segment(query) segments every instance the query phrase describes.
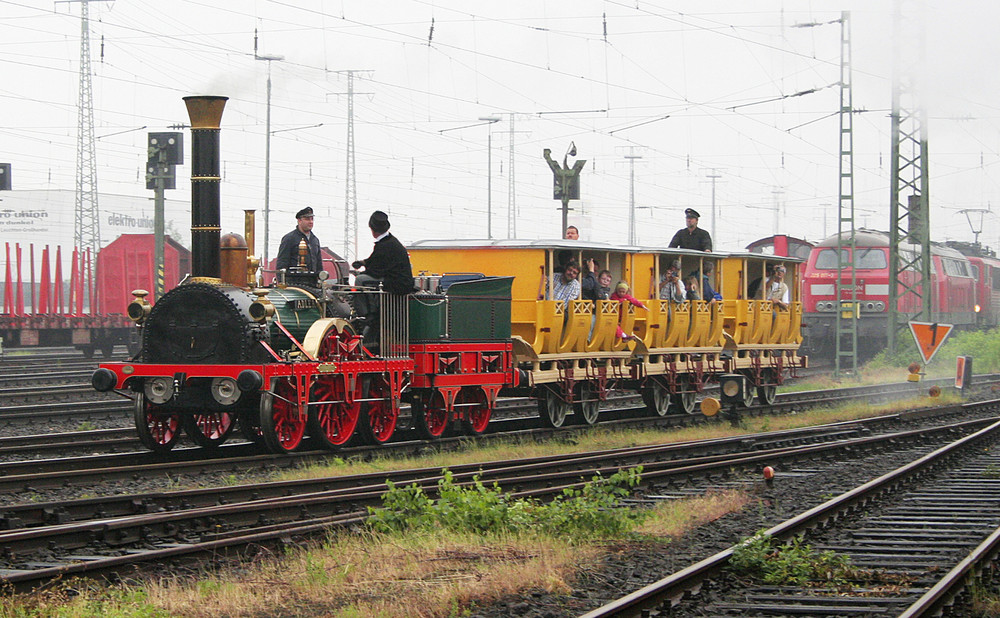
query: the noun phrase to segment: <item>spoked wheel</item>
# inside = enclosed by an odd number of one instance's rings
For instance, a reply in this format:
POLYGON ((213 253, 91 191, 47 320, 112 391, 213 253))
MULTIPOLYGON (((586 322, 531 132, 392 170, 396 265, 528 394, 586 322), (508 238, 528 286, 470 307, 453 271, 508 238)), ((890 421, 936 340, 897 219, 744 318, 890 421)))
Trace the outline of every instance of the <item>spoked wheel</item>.
POLYGON ((670 401, 670 394, 666 387, 660 382, 655 380, 651 380, 651 386, 644 388, 641 392, 643 400, 649 412, 653 415, 661 417, 668 415, 670 401))
POLYGON ((562 427, 565 423, 567 416, 572 411, 572 406, 568 403, 564 401, 562 397, 550 389, 546 388, 543 393, 538 399, 538 406, 539 414, 544 424, 549 427, 556 428, 562 427))
POLYGON ((762 372, 761 382, 770 382, 773 384, 763 384, 757 387, 757 395, 760 402, 764 405, 772 405, 775 401, 777 389, 777 385, 772 383, 777 379, 773 370, 766 370, 762 372))
POLYGON ((187 435, 198 445, 207 448, 217 447, 226 441, 236 424, 235 415, 229 412, 209 412, 201 414, 187 415, 183 417, 182 424, 187 435))
POLYGON ((672 402, 680 412, 687 414, 694 413, 696 406, 696 393, 692 388, 690 378, 685 375, 683 375, 678 378, 679 387, 682 392, 672 394, 671 398, 672 402))
POLYGON ((491 417, 493 408, 485 391, 481 388, 463 388, 456 399, 456 404, 462 404, 462 424, 466 432, 471 435, 481 435, 486 429, 491 417))
POLYGON ((154 406, 146 404, 144 392, 138 392, 135 401, 134 418, 138 436, 143 446, 157 453, 164 453, 171 450, 181 435, 181 423, 179 415, 175 414, 157 413, 154 406))
POLYGON ((263 439, 265 444, 270 451, 277 453, 290 453, 300 446, 305 432, 306 422, 300 416, 297 409, 297 395, 295 386, 288 379, 280 379, 275 381, 271 391, 265 392, 262 396, 260 406, 260 426, 263 439))
POLYGON ((361 338, 356 336, 355 330, 348 322, 338 319, 328 319, 329 323, 326 328, 319 343, 316 358, 322 361, 327 360, 355 360, 363 357, 363 348, 361 344, 361 338))
POLYGON ((356 400, 348 405, 346 390, 343 379, 334 379, 331 375, 330 379, 320 378, 312 387, 310 400, 318 404, 310 406, 308 418, 308 432, 324 448, 332 450, 340 448, 353 436, 360 416, 361 402, 356 400))
POLYGON ((443 394, 437 390, 433 390, 423 393, 414 400, 411 408, 412 412, 414 425, 420 435, 426 439, 436 439, 444 435, 448 427, 450 417, 443 394))
POLYGON ((583 382, 579 384, 578 395, 579 400, 573 403, 574 417, 574 421, 578 424, 594 425, 598 422, 600 404, 595 385, 589 382, 583 382))
POLYGON ((364 388, 365 398, 376 400, 366 402, 362 407, 360 429, 367 441, 373 444, 384 444, 390 440, 395 430, 398 420, 398 406, 393 404, 391 389, 385 379, 377 377, 364 377, 364 388))

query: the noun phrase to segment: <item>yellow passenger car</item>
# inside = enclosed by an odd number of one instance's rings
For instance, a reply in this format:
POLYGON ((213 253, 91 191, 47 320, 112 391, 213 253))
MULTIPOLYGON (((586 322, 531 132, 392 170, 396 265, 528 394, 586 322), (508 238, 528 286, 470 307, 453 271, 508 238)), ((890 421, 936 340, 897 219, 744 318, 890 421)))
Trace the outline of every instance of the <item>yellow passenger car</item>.
MULTIPOLYGON (((415 242, 408 247, 415 276, 442 276, 444 283, 465 273, 514 277, 511 304, 511 329, 518 366, 530 375, 528 393, 538 398, 540 413, 551 424, 560 426, 571 413, 587 423, 596 422, 599 402, 615 389, 638 389, 652 413, 665 416, 671 407, 687 413, 694 411, 697 393, 720 374, 738 372, 746 375, 762 400, 770 402, 784 375, 807 362, 796 353, 800 342, 801 304, 798 297, 799 260, 745 253, 729 254, 673 249, 636 248, 566 240, 438 240, 415 242), (556 299, 556 290, 568 264, 580 266, 579 280, 610 270, 612 291, 622 281, 638 303, 585 299, 579 290, 570 298, 556 299), (787 268, 786 281, 791 297, 785 310, 763 299, 767 268, 779 263, 787 268), (675 271, 696 292, 683 299, 666 297, 666 280, 675 271), (719 294, 714 298, 701 298, 711 289, 719 294)), ((753 400, 753 390, 748 390, 747 405, 753 400)))

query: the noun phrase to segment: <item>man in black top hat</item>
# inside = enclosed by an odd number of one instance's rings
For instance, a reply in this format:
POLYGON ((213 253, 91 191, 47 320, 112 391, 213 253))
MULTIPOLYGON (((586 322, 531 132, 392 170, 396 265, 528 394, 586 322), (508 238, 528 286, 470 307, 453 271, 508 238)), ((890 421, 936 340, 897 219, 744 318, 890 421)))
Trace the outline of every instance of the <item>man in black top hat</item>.
MULTIPOLYGON (((364 268, 366 272, 355 275, 355 285, 363 287, 377 287, 381 283, 383 290, 390 295, 403 296, 412 292, 414 288, 411 266, 407 251, 397 238, 389 233, 390 224, 386 213, 376 210, 369 219, 369 227, 375 240, 375 246, 370 256, 363 260, 354 261, 351 266, 356 269, 364 268)), ((356 317, 364 318, 364 327, 363 334, 367 345, 374 347, 378 345, 379 322, 379 301, 370 294, 355 294, 353 299, 356 317)), ((387 310, 393 323, 392 313, 401 310, 397 302, 387 302, 387 310)))
POLYGON ((389 232, 390 224, 386 213, 376 210, 369 219, 369 227, 375 240, 375 245, 371 255, 366 259, 353 262, 352 266, 356 269, 364 267, 366 271, 355 278, 356 284, 374 286, 381 282, 384 290, 392 294, 402 295, 410 293, 414 290, 412 271, 407 251, 397 238, 389 232))
POLYGON ((698 228, 698 223, 700 216, 698 212, 691 208, 685 209, 686 223, 686 227, 677 231, 670 242, 669 247, 674 248, 690 249, 708 252, 712 252, 712 242, 711 235, 705 230, 698 228))
POLYGON ((276 260, 276 269, 280 270, 297 266, 299 262, 298 248, 301 241, 305 240, 308 248, 306 259, 306 270, 310 272, 319 272, 322 268, 320 242, 312 230, 314 223, 314 215, 312 207, 305 207, 296 214, 297 226, 282 238, 276 260))

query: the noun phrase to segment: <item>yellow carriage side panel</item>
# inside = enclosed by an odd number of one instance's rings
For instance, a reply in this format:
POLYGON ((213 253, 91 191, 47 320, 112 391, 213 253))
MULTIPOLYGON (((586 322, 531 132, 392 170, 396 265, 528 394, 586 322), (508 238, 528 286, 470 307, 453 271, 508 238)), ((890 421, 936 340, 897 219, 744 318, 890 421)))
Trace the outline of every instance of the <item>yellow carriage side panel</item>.
POLYGON ((753 318, 753 328, 748 344, 762 344, 767 343, 770 335, 772 320, 772 303, 769 301, 750 301, 753 318))
POLYGON ((690 301, 686 301, 682 303, 670 303, 670 319, 663 347, 684 347, 687 341, 688 331, 690 323, 690 301))
POLYGON ((802 302, 793 302, 790 307, 791 311, 791 319, 786 340, 787 343, 801 344, 802 340, 801 328, 802 316, 802 302))
POLYGON ((775 308, 773 315, 772 327, 768 339, 768 343, 777 344, 786 343, 791 314, 789 309, 775 308))
MULTIPOLYGON (((622 302, 615 301, 618 306, 617 310, 619 315, 618 325, 626 336, 633 334, 635 326, 637 312, 642 310, 626 301, 622 302)), ((615 338, 612 348, 613 351, 620 351, 627 348, 627 340, 615 338)))
POLYGON ((708 334, 712 315, 709 303, 702 300, 691 302, 691 323, 686 345, 688 347, 705 347, 708 334))
POLYGON ((614 301, 602 300, 597 302, 596 313, 592 332, 586 348, 587 352, 604 351, 610 351, 615 343, 615 335, 618 323, 618 303, 614 301))
POLYGON ((574 300, 569 303, 568 311, 570 316, 566 320, 562 338, 558 347, 558 353, 585 352, 587 348, 587 343, 593 315, 593 302, 584 300, 574 300))
POLYGON ((650 300, 647 304, 647 313, 645 327, 645 331, 641 337, 644 343, 648 349, 663 347, 667 332, 669 317, 669 301, 659 300, 650 300))
POLYGON ((723 335, 723 331, 725 319, 723 308, 723 303, 720 302, 710 303, 711 315, 711 323, 705 343, 709 347, 718 347, 723 345, 725 341, 723 335))

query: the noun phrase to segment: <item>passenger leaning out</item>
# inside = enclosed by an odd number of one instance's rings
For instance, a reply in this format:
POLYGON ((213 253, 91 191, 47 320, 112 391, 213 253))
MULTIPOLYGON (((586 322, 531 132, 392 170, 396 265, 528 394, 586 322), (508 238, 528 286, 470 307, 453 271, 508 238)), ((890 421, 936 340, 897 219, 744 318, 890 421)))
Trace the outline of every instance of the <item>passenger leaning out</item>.
MULTIPOLYGON (((571 259, 564 264, 562 272, 557 272, 553 274, 552 289, 552 300, 561 301, 564 308, 568 308, 569 301, 578 299, 580 295, 580 283, 579 278, 580 268, 576 261, 571 259)), ((537 300, 543 300, 546 295, 540 293, 537 300)))
POLYGON ((616 331, 616 337, 620 340, 639 340, 633 333, 626 334, 621 327, 621 323, 624 312, 624 303, 628 302, 637 307, 646 308, 645 304, 640 301, 630 294, 630 289, 628 284, 624 281, 620 281, 616 286, 615 292, 611 294, 609 300, 615 301, 619 301, 619 325, 616 331))
POLYGON ((789 305, 789 290, 787 284, 784 283, 784 276, 786 272, 786 268, 781 265, 776 265, 772 277, 768 280, 767 293, 766 299, 772 301, 772 307, 778 309, 787 310, 789 305))

